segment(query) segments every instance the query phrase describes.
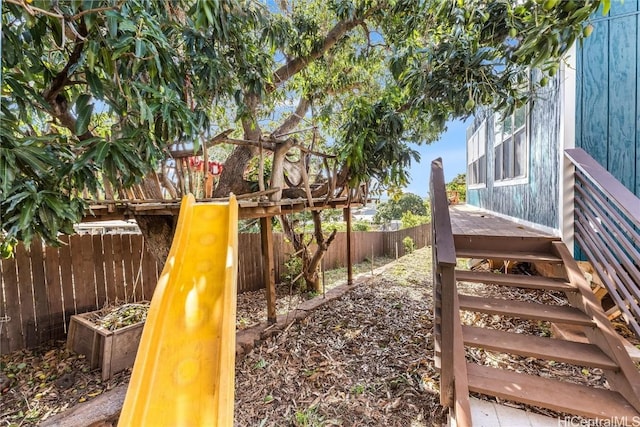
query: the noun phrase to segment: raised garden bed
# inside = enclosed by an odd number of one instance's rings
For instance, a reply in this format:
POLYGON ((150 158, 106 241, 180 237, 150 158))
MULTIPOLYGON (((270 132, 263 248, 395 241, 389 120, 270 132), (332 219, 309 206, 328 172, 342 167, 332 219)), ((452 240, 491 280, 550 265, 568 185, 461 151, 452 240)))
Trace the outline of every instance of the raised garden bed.
POLYGON ((67 337, 67 348, 79 354, 85 355, 92 369, 100 367, 102 380, 109 380, 117 373, 132 367, 135 359, 149 305, 148 301, 134 304, 127 304, 117 307, 72 316, 67 337))

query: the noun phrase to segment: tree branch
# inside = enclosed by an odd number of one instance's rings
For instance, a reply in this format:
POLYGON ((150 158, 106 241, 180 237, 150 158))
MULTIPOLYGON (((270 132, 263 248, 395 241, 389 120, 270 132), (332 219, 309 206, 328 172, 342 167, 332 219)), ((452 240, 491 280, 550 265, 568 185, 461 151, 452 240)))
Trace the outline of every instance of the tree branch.
POLYGON ((68 18, 69 19, 74 21, 83 16, 87 14, 113 10, 119 10, 122 4, 122 2, 121 1, 118 5, 109 7, 101 7, 82 11, 68 18))
POLYGON ((295 110, 272 134, 276 138, 283 136, 293 130, 300 123, 302 119, 305 115, 310 105, 310 100, 305 97, 302 97, 299 102, 295 110))
MULTIPOLYGON (((71 115, 66 97, 62 92, 71 80, 69 73, 70 68, 77 63, 80 59, 85 43, 84 39, 79 39, 76 44, 65 66, 53 79, 48 89, 43 92, 43 96, 49 105, 48 112, 64 126, 68 128, 75 135, 76 119, 71 115)), ((86 37, 88 33, 84 20, 79 24, 79 36, 86 37)), ((77 135, 81 139, 87 139, 91 137, 90 131, 82 135, 77 135)))
POLYGON ((53 12, 48 11, 28 4, 23 0, 4 0, 8 3, 18 5, 22 7, 33 17, 36 13, 41 13, 55 18, 62 19, 65 17, 60 14, 53 12))
MULTIPOLYGON (((344 20, 337 23, 327 34, 322 45, 308 55, 303 57, 297 57, 288 61, 274 72, 273 79, 273 83, 267 87, 267 92, 273 92, 279 86, 280 86, 290 78, 305 68, 307 64, 322 56, 351 30, 362 23, 364 19, 354 19, 350 20, 344 20)), ((370 13, 374 11, 372 9, 370 13)))

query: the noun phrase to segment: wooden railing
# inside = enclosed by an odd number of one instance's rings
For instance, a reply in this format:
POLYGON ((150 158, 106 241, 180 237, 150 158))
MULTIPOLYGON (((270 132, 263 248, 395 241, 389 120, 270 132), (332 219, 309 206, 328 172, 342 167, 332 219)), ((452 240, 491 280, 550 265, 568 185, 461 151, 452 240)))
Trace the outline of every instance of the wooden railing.
POLYGON ((434 323, 434 336, 435 364, 440 373, 440 403, 450 408, 450 414, 457 426, 471 426, 471 420, 465 352, 463 342, 455 275, 456 255, 448 205, 442 162, 440 158, 433 161, 431 165, 430 194, 431 199, 432 233, 434 323))
POLYGON ((640 337, 640 199, 625 187, 582 149, 569 149, 564 151, 575 167, 574 211, 575 215, 575 239, 591 263, 631 329, 640 337))

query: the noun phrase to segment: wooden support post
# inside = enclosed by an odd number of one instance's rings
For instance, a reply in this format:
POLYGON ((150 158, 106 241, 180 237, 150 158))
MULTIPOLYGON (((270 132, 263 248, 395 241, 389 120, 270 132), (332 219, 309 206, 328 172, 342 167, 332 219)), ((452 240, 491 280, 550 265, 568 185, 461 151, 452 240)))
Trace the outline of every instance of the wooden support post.
POLYGON ((263 267, 263 279, 266 291, 267 311, 267 316, 268 322, 272 324, 276 322, 276 302, 275 279, 275 274, 273 248, 273 235, 272 230, 271 217, 264 217, 260 219, 261 236, 263 267))
POLYGON ((349 286, 353 285, 353 275, 352 262, 351 239, 352 236, 351 231, 351 213, 350 206, 347 206, 343 211, 346 224, 346 233, 347 269, 347 282, 349 286))

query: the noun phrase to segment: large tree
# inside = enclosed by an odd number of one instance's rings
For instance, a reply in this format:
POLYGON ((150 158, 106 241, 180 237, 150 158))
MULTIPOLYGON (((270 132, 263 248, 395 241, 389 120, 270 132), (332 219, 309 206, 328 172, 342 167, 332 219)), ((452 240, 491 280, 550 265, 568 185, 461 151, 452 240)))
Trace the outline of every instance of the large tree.
POLYGON ((394 220, 401 220, 404 214, 408 212, 414 215, 426 216, 428 214, 427 209, 423 200, 420 196, 412 193, 403 193, 398 197, 382 203, 378 206, 374 219, 376 223, 388 222, 394 220))
MULTIPOLYGON (((4 249, 15 239, 28 241, 36 234, 55 244, 59 232, 69 233, 88 207, 81 194, 107 186, 123 188, 142 181, 166 159, 170 145, 187 142, 195 151, 221 143, 234 144, 213 194, 246 193, 255 187, 246 177, 256 158, 270 158, 270 176, 256 173, 258 189, 278 189, 269 196, 273 199, 321 194, 373 181, 382 187, 406 184, 408 164, 418 156, 408 143, 427 143, 437 138, 449 118, 469 115, 480 104, 508 110, 527 102, 545 80, 529 80, 531 66, 553 75, 564 52, 590 30, 582 27, 602 1, 356 0, 254 2, 241 0, 87 0, 83 1, 5 0, 2 4, 2 92, 0 150, 0 216, 4 249), (336 171, 334 181, 323 180, 305 192, 291 187, 296 163, 300 174, 316 172, 320 165, 336 171), (316 163, 307 160, 314 154, 321 154, 316 163)), ((155 245, 161 258, 166 252, 171 220, 139 218, 146 237, 162 237, 155 245)), ((316 268, 311 264, 306 279, 317 283, 316 268)), ((258 161, 257 170, 264 172, 264 161, 258 161)))

